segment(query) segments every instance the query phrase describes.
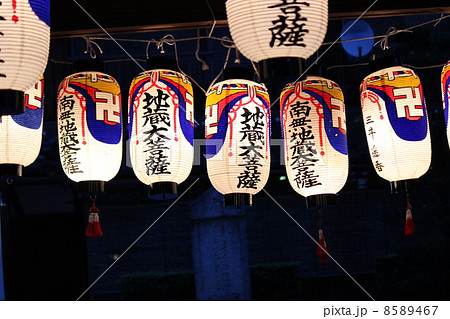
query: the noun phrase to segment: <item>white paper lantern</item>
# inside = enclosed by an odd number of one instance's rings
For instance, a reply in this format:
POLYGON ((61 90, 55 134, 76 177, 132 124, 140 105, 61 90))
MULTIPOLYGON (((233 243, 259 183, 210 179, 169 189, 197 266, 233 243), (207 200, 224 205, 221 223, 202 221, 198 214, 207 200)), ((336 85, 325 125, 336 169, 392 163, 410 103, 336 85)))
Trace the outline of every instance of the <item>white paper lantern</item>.
POLYGON ((31 88, 39 79, 43 73, 47 63, 50 39, 50 0, 13 0, 13 1, 0 1, 0 50, 0 90, 10 90, 23 92, 31 88))
POLYGON ((58 132, 60 159, 64 171, 69 178, 76 182, 105 182, 111 180, 119 171, 122 158, 122 123, 120 86, 114 78, 101 72, 79 72, 66 77, 61 83, 58 90, 57 110, 58 132))
POLYGON ((0 117, 0 164, 15 164, 25 166, 25 167, 33 163, 39 155, 42 139, 43 105, 44 81, 43 76, 34 86, 25 92, 25 113, 17 115, 5 115, 0 117))
POLYGON ((296 57, 306 59, 318 50, 326 34, 328 21, 328 0, 307 1, 293 0, 226 0, 226 9, 229 27, 232 38, 240 52, 249 59, 258 62, 265 59, 281 57, 296 57))
POLYGON ((360 88, 362 112, 368 146, 373 165, 379 176, 389 181, 394 182, 418 178, 428 171, 431 161, 431 144, 426 106, 421 83, 419 78, 413 70, 400 66, 396 66, 377 71, 364 78, 360 88))
POLYGON ((262 84, 246 80, 225 80, 212 86, 207 94, 205 117, 205 133, 207 141, 207 169, 210 180, 215 189, 225 195, 225 200, 233 194, 248 194, 245 201, 251 203, 251 196, 259 192, 265 185, 269 177, 270 163, 270 103, 266 87, 262 84))
POLYGON ((450 60, 444 67, 442 71, 441 77, 442 89, 442 94, 444 113, 445 117, 445 121, 447 133, 447 138, 450 148, 450 130, 449 123, 450 117, 449 119, 450 114, 449 110, 450 102, 450 60))
POLYGON ((308 76, 305 80, 286 86, 281 95, 280 104, 282 127, 282 132, 284 140, 285 162, 288 179, 294 190, 304 197, 319 195, 336 195, 346 183, 348 172, 348 159, 347 136, 345 108, 343 93, 339 86, 334 82, 321 77, 313 76, 308 76))
MULTIPOLYGON (((193 111, 193 88, 188 78, 179 72, 163 69, 157 69, 140 73, 132 82, 129 93, 129 128, 131 163, 135 174, 142 183, 149 185, 155 190, 159 186, 172 184, 175 193, 177 184, 181 183, 189 176, 193 163, 194 116, 193 111)), ((169 192, 160 198, 170 198, 176 195, 169 192)))

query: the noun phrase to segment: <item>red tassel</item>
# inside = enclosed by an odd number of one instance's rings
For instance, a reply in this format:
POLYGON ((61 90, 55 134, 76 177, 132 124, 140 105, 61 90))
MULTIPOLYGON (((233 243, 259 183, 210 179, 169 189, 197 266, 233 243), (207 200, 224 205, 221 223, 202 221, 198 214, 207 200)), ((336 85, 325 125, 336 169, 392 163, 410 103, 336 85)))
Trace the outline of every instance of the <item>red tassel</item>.
POLYGON ((89 218, 87 227, 86 232, 86 236, 92 238, 96 238, 101 237, 104 235, 103 234, 99 220, 99 215, 97 214, 101 211, 95 206, 95 199, 93 199, 93 204, 92 206, 89 210, 89 218))
POLYGON ((318 244, 319 244, 316 251, 316 254, 320 256, 319 263, 325 263, 329 262, 330 258, 328 252, 327 246, 325 240, 322 229, 319 229, 319 239, 318 244))
POLYGON ((405 236, 407 236, 415 233, 415 224, 412 216, 412 212, 411 211, 412 207, 409 201, 409 197, 407 194, 407 202, 406 213, 405 232, 405 236))

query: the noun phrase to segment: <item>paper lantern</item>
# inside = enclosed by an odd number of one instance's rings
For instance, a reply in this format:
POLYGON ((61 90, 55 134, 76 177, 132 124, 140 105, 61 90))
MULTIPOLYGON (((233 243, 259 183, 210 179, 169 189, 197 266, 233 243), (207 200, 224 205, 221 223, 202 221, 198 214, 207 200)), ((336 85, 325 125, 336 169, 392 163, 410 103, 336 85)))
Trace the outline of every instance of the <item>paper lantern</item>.
POLYGON ((418 178, 427 172, 431 161, 431 145, 426 106, 421 83, 419 78, 413 70, 399 66, 394 66, 377 71, 364 78, 360 88, 362 112, 368 146, 373 165, 379 176, 391 182, 395 182, 418 178))
POLYGON ((122 158, 122 124, 120 87, 114 78, 101 72, 79 72, 66 77, 61 83, 58 89, 57 110, 59 149, 61 163, 64 171, 71 180, 77 182, 106 182, 112 179, 119 171, 122 158))
POLYGON ((246 1, 236 0, 226 0, 226 9, 230 33, 239 51, 249 59, 258 62, 265 59, 281 57, 296 57, 306 59, 318 50, 326 34, 328 21, 328 0, 307 1, 287 0, 250 0, 246 1))
POLYGON ((25 92, 25 113, 17 115, 5 115, 0 117, 0 164, 11 164, 23 166, 27 166, 33 163, 39 155, 42 139, 43 107, 44 80, 42 76, 37 83, 25 92))
POLYGON ((35 84, 43 73, 47 63, 50 39, 50 13, 49 0, 13 0, 13 1, 0 1, 0 21, 1 25, 0 32, 0 98, 1 104, 6 101, 19 104, 17 105, 0 105, 1 108, 6 107, 6 111, 2 114, 10 114, 20 112, 17 110, 12 110, 16 107, 22 108, 21 112, 23 112, 23 94, 35 84))
POLYGON ((342 91, 336 83, 321 77, 313 76, 308 76, 305 80, 287 85, 281 95, 280 103, 282 132, 284 140, 285 162, 288 179, 294 190, 301 195, 307 198, 309 205, 317 205, 332 203, 333 196, 341 190, 347 180, 348 172, 348 155, 346 121, 344 98, 342 91))
POLYGON ((444 67, 442 71, 441 77, 442 87, 442 95, 444 112, 445 118, 445 122, 447 133, 447 138, 450 148, 450 133, 449 120, 450 112, 449 114, 450 98, 450 60, 444 67))
POLYGON ((260 191, 268 180, 270 165, 270 103, 266 87, 262 84, 247 80, 225 80, 212 86, 207 93, 205 119, 206 150, 208 175, 212 184, 216 190, 225 195, 225 205, 241 202, 244 205, 251 205, 252 196, 260 191))
POLYGON ((151 197, 158 199, 168 199, 176 196, 176 186, 181 183, 189 176, 193 163, 194 118, 193 111, 193 88, 187 77, 178 72, 165 69, 157 69, 140 73, 132 82, 129 93, 129 130, 131 162, 134 172, 139 180, 143 183, 150 186, 153 191, 151 197))

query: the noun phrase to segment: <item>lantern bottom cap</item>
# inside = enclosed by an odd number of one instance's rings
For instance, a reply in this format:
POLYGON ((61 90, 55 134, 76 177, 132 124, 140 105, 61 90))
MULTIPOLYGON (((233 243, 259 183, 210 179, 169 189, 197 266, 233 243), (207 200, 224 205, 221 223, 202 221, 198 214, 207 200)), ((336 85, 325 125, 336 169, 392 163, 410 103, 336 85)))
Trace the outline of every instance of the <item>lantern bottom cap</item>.
POLYGON ((252 206, 252 194, 244 193, 231 193, 229 194, 225 194, 224 197, 224 205, 225 207, 234 206, 252 206))
POLYGON ((3 177, 21 177, 22 175, 22 173, 23 165, 17 164, 0 164, 0 176, 3 177))
POLYGON ((174 199, 178 197, 178 184, 174 182, 156 182, 158 183, 153 183, 149 185, 150 187, 148 193, 148 195, 149 199, 158 200, 169 200, 174 199))
POLYGON ((309 209, 310 208, 322 206, 331 206, 336 205, 337 194, 320 194, 316 195, 313 195, 306 197, 307 208, 309 209))
POLYGON ((408 179, 410 180, 391 181, 390 184, 391 194, 400 194, 407 193, 412 190, 416 189, 416 180, 414 179, 408 179))
POLYGON ((24 98, 24 92, 16 90, 0 90, 0 116, 5 115, 16 115, 24 113, 25 109, 24 98))
POLYGON ((90 195, 95 195, 99 193, 104 193, 105 191, 105 181, 82 181, 78 183, 78 189, 80 193, 86 193, 90 195))

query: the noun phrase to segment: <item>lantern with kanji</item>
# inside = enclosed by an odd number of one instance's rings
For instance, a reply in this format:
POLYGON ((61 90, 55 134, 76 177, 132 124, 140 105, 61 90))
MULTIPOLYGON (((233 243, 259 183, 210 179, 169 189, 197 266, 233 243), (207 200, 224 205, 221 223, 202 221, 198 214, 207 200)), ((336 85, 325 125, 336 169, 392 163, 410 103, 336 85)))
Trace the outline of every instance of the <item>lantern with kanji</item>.
POLYGON ((367 76, 361 84, 360 93, 363 118, 370 157, 374 167, 379 176, 391 182, 395 189, 398 182, 418 178, 427 172, 431 161, 431 145, 426 106, 421 83, 419 78, 413 70, 400 66, 393 66, 375 72, 367 76))
POLYGON ((444 112, 446 129, 447 133, 447 138, 450 148, 450 129, 449 125, 450 115, 449 109, 450 103, 450 60, 444 67, 442 71, 441 77, 442 89, 442 95, 444 112))
POLYGON ((288 179, 294 190, 306 198, 309 206, 320 206, 334 203, 335 196, 342 188, 347 180, 348 172, 348 156, 345 105, 342 91, 336 83, 321 77, 313 76, 308 76, 305 80, 287 85, 281 95, 280 103, 282 131, 284 142, 285 162, 288 179))
POLYGON ((122 157, 122 131, 121 94, 119 85, 113 77, 100 72, 79 72, 66 77, 61 83, 58 89, 57 110, 57 115, 59 146, 60 159, 64 171, 69 178, 76 182, 86 182, 101 185, 115 177, 120 168, 122 157))
POLYGON ((181 183, 189 176, 193 163, 194 116, 193 111, 193 88, 188 78, 184 75, 178 72, 166 69, 156 69, 140 73, 132 82, 129 93, 129 130, 131 163, 135 174, 140 181, 151 187, 150 197, 157 199, 168 199, 177 196, 177 185, 181 183))
POLYGON ((226 9, 229 28, 233 40, 240 52, 249 59, 258 62, 262 60, 281 57, 296 57, 306 59, 318 50, 326 34, 328 21, 328 0, 307 1, 267 0, 251 0, 247 1, 235 0, 226 0, 226 9))
POLYGON ((264 85, 248 80, 235 80, 231 79, 214 84, 207 93, 205 116, 205 124, 207 167, 209 179, 216 190, 225 195, 225 205, 252 205, 252 196, 260 191, 268 180, 270 165, 270 105, 268 93, 264 85))
POLYGON ((24 92, 33 87, 43 73, 47 64, 50 39, 50 0, 12 0, 12 1, 0 1, 0 114, 16 114, 24 112, 24 92))
POLYGON ((22 166, 27 166, 33 163, 39 155, 42 138, 43 108, 44 79, 42 77, 36 84, 26 91, 24 100, 25 110, 24 114, 12 115, 4 115, 0 117, 0 163, 3 168, 10 168, 5 171, 10 171, 11 174, 16 174, 21 175, 21 170, 22 166))

